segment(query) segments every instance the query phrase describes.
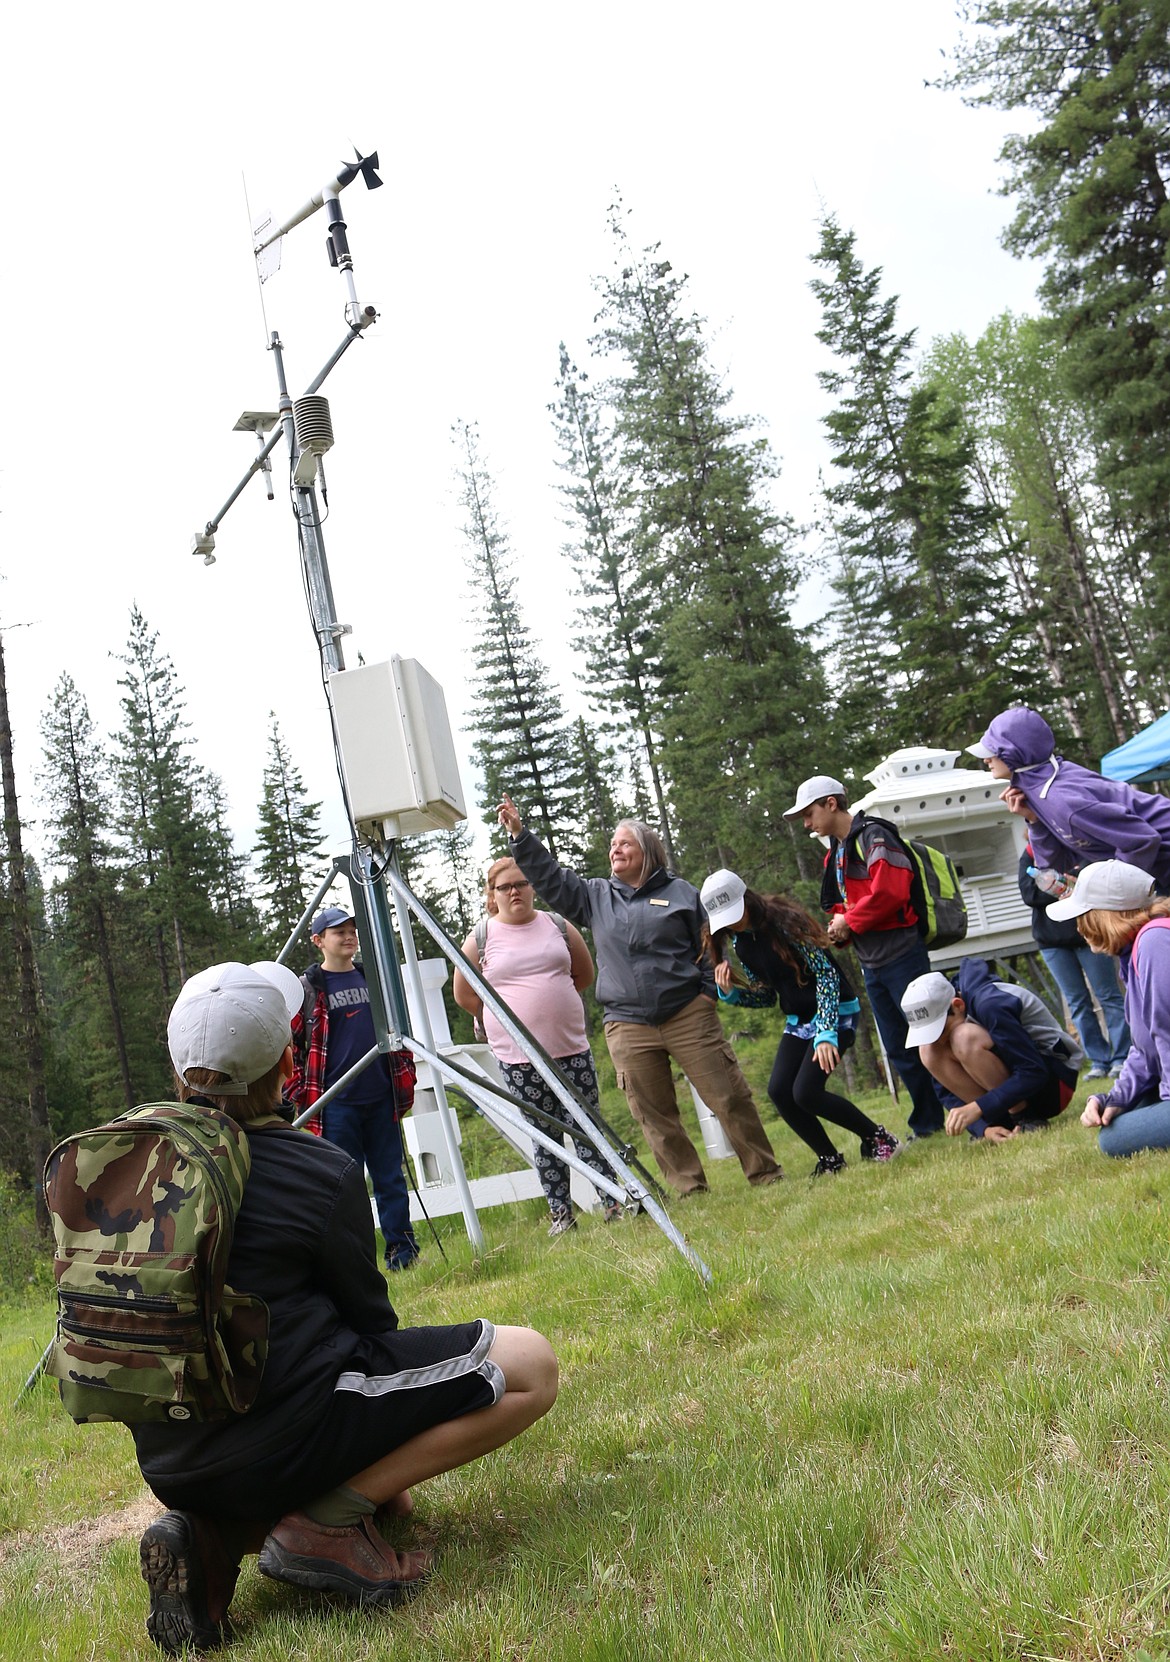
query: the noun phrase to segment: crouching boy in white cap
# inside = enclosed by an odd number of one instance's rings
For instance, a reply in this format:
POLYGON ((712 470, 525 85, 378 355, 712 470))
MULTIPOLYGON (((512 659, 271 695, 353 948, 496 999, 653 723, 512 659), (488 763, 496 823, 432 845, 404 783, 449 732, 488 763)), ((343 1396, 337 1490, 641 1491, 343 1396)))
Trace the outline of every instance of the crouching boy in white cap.
POLYGON ((382 1607, 417 1589, 432 1567, 427 1551, 394 1552, 373 1525, 376 1512, 409 1513, 411 1486, 505 1444, 550 1409, 557 1392, 557 1360, 547 1341, 534 1331, 476 1320, 456 1326, 400 1329, 377 1260, 369 1199, 360 1170, 341 1149, 290 1127, 278 1116, 281 1086, 293 1071, 289 1024, 302 1002, 302 983, 284 966, 224 964, 188 980, 170 1016, 167 1039, 182 1101, 204 1101, 247 1126, 252 1166, 237 1217, 227 1275, 231 1287, 263 1298, 270 1311, 269 1351, 257 1402, 248 1414, 214 1423, 152 1423, 133 1427, 141 1474, 168 1511, 143 1534, 140 1563, 150 1591, 149 1634, 166 1651, 213 1648, 229 1637, 227 1612, 243 1553, 260 1551, 260 1571, 273 1578, 382 1607))
POLYGON ((1077 1043, 1033 992, 1013 983, 996 981, 982 958, 964 959, 954 983, 937 971, 911 981, 900 1003, 908 1024, 907 1047, 918 1047, 923 1063, 943 1090, 947 1135, 958 1136, 965 1132, 994 1143, 1057 1117, 1072 1098, 1083 1056, 1077 1043))

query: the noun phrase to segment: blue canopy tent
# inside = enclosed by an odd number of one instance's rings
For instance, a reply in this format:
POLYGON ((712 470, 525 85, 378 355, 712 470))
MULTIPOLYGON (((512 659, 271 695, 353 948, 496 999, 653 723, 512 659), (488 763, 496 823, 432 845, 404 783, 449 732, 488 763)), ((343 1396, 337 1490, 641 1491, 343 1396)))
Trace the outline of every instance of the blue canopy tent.
POLYGON ((1170 713, 1167 713, 1124 743, 1103 756, 1100 771, 1105 777, 1137 784, 1156 781, 1170 778, 1170 713))

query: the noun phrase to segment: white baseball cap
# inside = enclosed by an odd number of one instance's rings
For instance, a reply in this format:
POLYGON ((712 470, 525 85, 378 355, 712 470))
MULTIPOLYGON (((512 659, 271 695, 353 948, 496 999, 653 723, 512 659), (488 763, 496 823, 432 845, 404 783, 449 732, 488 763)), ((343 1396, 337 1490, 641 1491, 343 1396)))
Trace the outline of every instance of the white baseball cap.
POLYGON ((1046 907, 1048 915, 1057 920, 1073 919, 1095 909, 1114 911, 1136 910, 1145 906, 1153 897, 1154 882, 1150 875, 1139 867, 1114 859, 1088 864, 1077 876, 1071 893, 1046 907))
POLYGON ((236 962, 215 965, 191 977, 184 985, 172 1009, 167 1030, 169 1052, 177 1075, 189 1086, 188 1069, 210 1068, 229 1076, 213 1087, 215 1096, 245 1096, 249 1086, 272 1068, 291 1040, 291 1019, 302 1008, 304 988, 298 976, 285 966, 269 961, 246 966, 236 962))
POLYGON ((787 818, 799 815, 812 803, 830 795, 842 799, 846 797, 845 788, 842 783, 830 776, 818 775, 810 778, 801 783, 798 789, 795 804, 782 815, 787 818))
POLYGON ((908 984, 900 1002, 902 1011, 909 1024, 906 1040, 907 1049, 934 1042, 941 1035, 956 995, 955 988, 947 977, 940 972, 931 972, 916 978, 908 984))
POLYGON ((708 916, 709 927, 713 934, 726 927, 738 923, 744 914, 744 897, 747 887, 738 875, 728 869, 720 869, 709 876, 704 882, 700 897, 708 916))

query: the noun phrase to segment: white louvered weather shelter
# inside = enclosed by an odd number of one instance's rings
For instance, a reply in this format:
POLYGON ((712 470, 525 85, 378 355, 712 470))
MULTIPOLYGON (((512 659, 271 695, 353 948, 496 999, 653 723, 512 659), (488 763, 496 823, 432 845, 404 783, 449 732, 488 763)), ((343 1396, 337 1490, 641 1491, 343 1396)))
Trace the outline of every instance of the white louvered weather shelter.
POLYGON ((980 768, 956 767, 961 752, 929 747, 913 747, 895 751, 867 776, 874 788, 852 806, 893 822, 905 834, 920 837, 947 853, 957 869, 969 917, 968 937, 956 946, 931 953, 932 963, 943 969, 970 955, 1002 959, 1035 950, 1030 910, 1019 897, 1018 864, 1028 833, 1021 817, 1010 814, 999 798, 1005 785, 980 768))

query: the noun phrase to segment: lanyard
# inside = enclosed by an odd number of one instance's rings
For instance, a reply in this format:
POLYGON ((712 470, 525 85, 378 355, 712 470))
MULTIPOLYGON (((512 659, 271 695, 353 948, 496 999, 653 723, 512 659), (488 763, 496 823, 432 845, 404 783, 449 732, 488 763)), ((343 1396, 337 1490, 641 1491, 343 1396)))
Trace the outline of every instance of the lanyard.
POLYGON ((842 839, 838 844, 835 855, 835 862, 837 883, 842 903, 847 905, 846 878, 846 839, 842 839))

